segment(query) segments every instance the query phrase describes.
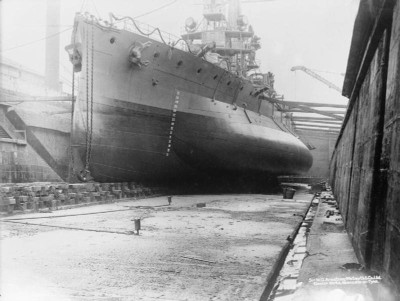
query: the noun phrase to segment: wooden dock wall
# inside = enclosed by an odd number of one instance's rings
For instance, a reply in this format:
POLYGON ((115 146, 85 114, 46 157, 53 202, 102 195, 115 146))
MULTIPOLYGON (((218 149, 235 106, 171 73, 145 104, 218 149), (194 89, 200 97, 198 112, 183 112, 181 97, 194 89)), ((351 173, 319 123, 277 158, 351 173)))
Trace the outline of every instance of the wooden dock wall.
POLYGON ((343 91, 343 95, 349 96, 349 108, 330 163, 330 177, 334 192, 337 197, 346 226, 359 259, 369 269, 380 272, 386 282, 400 292, 400 118, 400 0, 377 1, 371 0, 362 0, 355 24, 343 91))

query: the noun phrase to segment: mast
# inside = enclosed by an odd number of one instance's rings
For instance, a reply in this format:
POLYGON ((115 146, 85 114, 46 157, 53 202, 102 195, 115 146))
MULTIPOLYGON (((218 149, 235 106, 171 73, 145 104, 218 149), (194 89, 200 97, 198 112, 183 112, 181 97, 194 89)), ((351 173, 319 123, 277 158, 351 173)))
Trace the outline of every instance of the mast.
POLYGON ((238 25, 237 26, 240 14, 241 16, 240 4, 240 0, 229 0, 228 18, 228 22, 230 29, 237 29, 238 25))

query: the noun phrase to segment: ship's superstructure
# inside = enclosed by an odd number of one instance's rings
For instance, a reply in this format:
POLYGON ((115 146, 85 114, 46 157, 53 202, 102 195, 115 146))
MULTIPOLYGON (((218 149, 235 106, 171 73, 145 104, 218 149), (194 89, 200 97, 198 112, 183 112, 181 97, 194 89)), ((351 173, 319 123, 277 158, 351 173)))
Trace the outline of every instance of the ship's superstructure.
POLYGON ((256 51, 261 48, 260 39, 254 32, 253 27, 249 24, 248 19, 245 15, 241 14, 239 0, 204 0, 203 19, 199 23, 190 17, 185 20, 185 33, 181 36, 188 44, 191 51, 208 61, 218 65, 228 71, 240 77, 249 79, 255 84, 259 86, 265 86, 264 91, 270 96, 274 96, 273 82, 274 80, 272 73, 263 74, 255 72, 259 67, 260 63, 256 59, 256 51))
POLYGON ((298 174, 308 171, 312 162, 311 154, 304 144, 293 134, 275 105, 260 98, 261 95, 274 96, 272 73, 261 74, 254 71, 257 67, 255 52, 259 47, 259 41, 238 8, 239 2, 235 0, 228 6, 219 1, 206 1, 204 14, 206 22, 200 31, 192 18, 186 21, 187 33, 180 38, 175 38, 155 28, 146 27, 129 17, 118 18, 111 14, 111 22, 97 20, 92 16, 77 14, 71 45, 66 47, 75 72, 79 72, 79 90, 74 112, 72 139, 72 150, 76 172, 83 169, 82 177, 86 179, 88 173, 98 181, 129 181, 134 180, 183 178, 200 174, 239 175, 253 173, 263 173, 273 175, 298 174))

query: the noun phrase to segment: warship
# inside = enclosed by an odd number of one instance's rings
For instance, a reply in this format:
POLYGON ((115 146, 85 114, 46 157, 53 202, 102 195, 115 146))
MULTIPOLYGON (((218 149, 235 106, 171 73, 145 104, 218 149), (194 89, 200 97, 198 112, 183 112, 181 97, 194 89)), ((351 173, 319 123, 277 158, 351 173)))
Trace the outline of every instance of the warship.
POLYGON ((290 128, 284 113, 268 98, 276 97, 273 73, 260 73, 255 54, 261 45, 246 17, 241 14, 238 0, 224 1, 204 1, 203 21, 198 23, 191 17, 184 22, 185 34, 177 37, 128 17, 118 17, 110 13, 110 21, 100 20, 88 14, 76 13, 71 44, 65 47, 79 82, 74 89, 78 91, 73 103, 71 146, 73 169, 81 180, 93 179, 100 182, 160 180, 195 177, 199 175, 239 176, 253 174, 264 174, 270 176, 303 174, 312 166, 312 157, 308 148, 290 128))

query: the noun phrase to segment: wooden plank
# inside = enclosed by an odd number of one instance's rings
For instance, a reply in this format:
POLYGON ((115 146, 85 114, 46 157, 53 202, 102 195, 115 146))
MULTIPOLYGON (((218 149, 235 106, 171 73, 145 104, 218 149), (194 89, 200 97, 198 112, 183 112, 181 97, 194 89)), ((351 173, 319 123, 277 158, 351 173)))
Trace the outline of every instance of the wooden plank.
POLYGON ((280 104, 288 106, 297 106, 299 105, 313 107, 324 107, 337 108, 341 108, 346 109, 347 107, 347 105, 336 104, 330 103, 325 103, 307 102, 287 101, 280 100, 276 99, 268 98, 269 99, 265 99, 269 102, 280 104))
POLYGON ((289 105, 283 101, 278 100, 276 99, 265 97, 261 97, 261 98, 273 103, 280 104, 287 106, 291 108, 295 108, 300 109, 300 111, 296 111, 291 109, 285 109, 279 108, 277 109, 283 112, 303 112, 314 113, 326 116, 331 117, 338 120, 343 120, 343 117, 335 115, 338 114, 343 114, 346 112, 340 112, 333 111, 333 113, 332 113, 328 111, 323 111, 314 109, 308 106, 303 105, 295 103, 289 105))
POLYGON ((310 132, 306 130, 296 130, 296 132, 300 137, 304 137, 307 140, 309 136, 313 136, 311 137, 316 138, 322 139, 322 138, 326 139, 328 138, 334 140, 338 135, 338 133, 336 132, 327 132, 311 130, 311 132, 310 132))
POLYGON ((305 121, 314 122, 312 121, 321 122, 319 121, 324 122, 341 123, 341 122, 342 121, 329 118, 325 118, 311 117, 300 117, 294 116, 290 119, 293 121, 305 121))
POLYGON ((73 98, 69 97, 60 96, 48 97, 34 97, 30 98, 12 97, 4 97, 2 96, 0 103, 12 103, 31 102, 71 102, 73 98))
POLYGON ((341 123, 340 122, 326 121, 296 121, 292 120, 293 123, 295 124, 302 125, 306 125, 306 123, 319 124, 327 124, 341 126, 341 123))
POLYGON ((280 111, 301 112, 307 112, 312 113, 316 112, 321 113, 336 114, 340 114, 342 115, 346 113, 346 111, 344 110, 338 109, 340 110, 328 109, 316 109, 309 107, 303 106, 305 107, 298 106, 300 107, 281 107, 277 109, 280 111))
POLYGON ((312 131, 329 132, 334 132, 339 133, 339 130, 334 129, 330 128, 309 128, 299 127, 295 127, 296 132, 298 130, 308 130, 312 131))
POLYGON ((297 128, 302 127, 319 128, 330 128, 340 130, 340 126, 327 125, 315 124, 295 124, 293 125, 297 128))
MULTIPOLYGON (((278 109, 279 111, 284 112, 310 112, 311 114, 310 108, 293 108, 291 109, 278 109)), ((318 114, 338 114, 343 115, 346 113, 343 111, 325 110, 318 110, 318 114)), ((315 113, 315 111, 312 111, 312 113, 315 113)))
MULTIPOLYGON (((338 120, 342 121, 343 119, 343 117, 335 114, 323 111, 321 111, 309 108, 308 109, 304 108, 303 110, 280 110, 283 112, 294 112, 309 113, 313 113, 325 116, 331 117, 338 120)), ((336 113, 339 114, 344 114, 342 113, 336 113)))

